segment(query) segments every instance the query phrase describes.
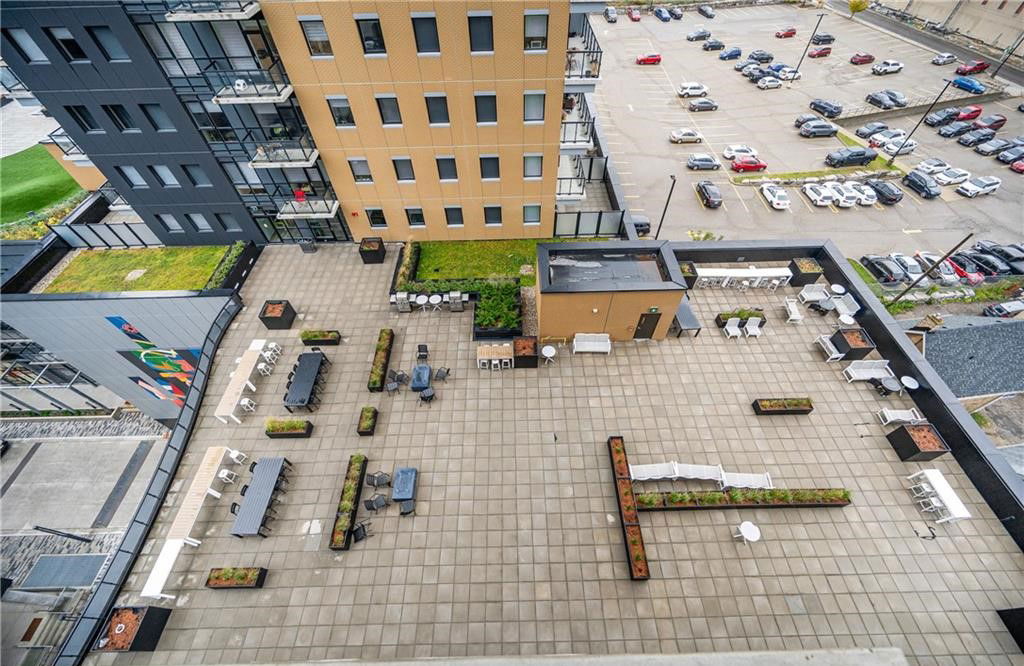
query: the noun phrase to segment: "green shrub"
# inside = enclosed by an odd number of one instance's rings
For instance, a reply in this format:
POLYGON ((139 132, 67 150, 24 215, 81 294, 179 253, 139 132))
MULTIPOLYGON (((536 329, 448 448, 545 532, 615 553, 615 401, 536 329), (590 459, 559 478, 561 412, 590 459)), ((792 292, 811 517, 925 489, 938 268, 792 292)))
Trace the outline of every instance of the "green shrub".
POLYGON ((335 330, 302 330, 300 333, 300 339, 304 341, 321 340, 325 339, 336 340, 340 338, 340 333, 335 330))
POLYGON ((234 268, 239 258, 246 247, 246 241, 235 241, 224 255, 204 287, 206 289, 215 289, 219 288, 228 275, 234 268))
POLYGON ((343 546, 346 535, 351 526, 351 518, 352 510, 355 506, 355 498, 358 491, 359 477, 362 464, 367 458, 362 454, 354 454, 350 457, 347 470, 333 530, 331 538, 331 545, 336 547, 343 546))
POLYGON ((374 427, 377 417, 377 410, 371 406, 364 406, 361 411, 358 426, 359 430, 369 430, 374 427))
POLYGON ((398 272, 396 282, 396 290, 403 291, 409 291, 407 285, 414 280, 414 272, 418 264, 421 249, 419 242, 409 242, 405 246, 398 272))
POLYGON ((302 419, 268 419, 265 424, 266 432, 276 433, 287 432, 300 432, 305 430, 306 421, 302 419))
POLYGON ((693 494, 688 492, 682 491, 684 492, 670 492, 668 495, 668 501, 673 504, 685 504, 692 503, 694 500, 693 494))
POLYGON ((731 318, 748 319, 752 317, 757 317, 764 318, 764 311, 746 308, 739 308, 734 310, 720 313, 720 317, 724 320, 727 320, 731 318))
POLYGON ((719 505, 725 503, 727 499, 725 493, 717 491, 710 491, 697 495, 698 503, 702 505, 719 505))
POLYGON ((640 505, 648 507, 654 507, 659 505, 662 500, 662 494, 654 492, 656 493, 646 493, 638 495, 636 499, 640 505))
POLYGON ((371 390, 383 387, 384 383, 385 374, 389 356, 389 351, 393 343, 394 337, 394 333, 392 329, 386 328, 380 330, 378 341, 375 348, 375 353, 369 377, 368 386, 371 390))

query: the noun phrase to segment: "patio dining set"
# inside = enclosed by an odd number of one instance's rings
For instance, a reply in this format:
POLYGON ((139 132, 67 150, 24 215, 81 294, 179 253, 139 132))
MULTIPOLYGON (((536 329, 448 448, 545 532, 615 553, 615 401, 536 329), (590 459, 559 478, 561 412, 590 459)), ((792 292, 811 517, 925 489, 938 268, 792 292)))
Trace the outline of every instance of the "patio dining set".
POLYGON ((399 392, 402 386, 408 386, 410 390, 419 395, 420 404, 430 405, 437 395, 431 383, 437 381, 446 382, 451 374, 450 367, 440 367, 435 370, 426 362, 429 357, 429 349, 427 344, 418 344, 417 350, 416 364, 410 374, 392 369, 387 370, 387 381, 384 388, 388 395, 393 395, 399 392))
POLYGON ((415 501, 418 476, 418 469, 410 467, 400 467, 395 469, 393 476, 381 471, 366 476, 366 483, 375 490, 374 494, 364 501, 364 509, 376 513, 397 502, 400 508, 400 515, 412 515, 415 511, 415 501), (390 497, 378 491, 386 487, 391 487, 391 495, 390 497))
POLYGON ((299 355, 289 374, 283 401, 285 409, 291 413, 296 409, 303 409, 307 411, 314 411, 319 407, 321 394, 326 382, 326 372, 331 363, 325 354, 315 346, 312 351, 303 353, 299 355))
MULTIPOLYGON (((276 506, 282 503, 281 496, 285 494, 289 481, 287 475, 292 469, 292 464, 286 457, 262 457, 250 465, 249 470, 252 475, 250 481, 240 488, 241 502, 232 502, 230 512, 235 518, 231 531, 232 535, 239 538, 256 535, 266 538, 272 530, 268 526, 277 516, 276 506)), ((229 483, 234 483, 239 479, 235 473, 229 483)))

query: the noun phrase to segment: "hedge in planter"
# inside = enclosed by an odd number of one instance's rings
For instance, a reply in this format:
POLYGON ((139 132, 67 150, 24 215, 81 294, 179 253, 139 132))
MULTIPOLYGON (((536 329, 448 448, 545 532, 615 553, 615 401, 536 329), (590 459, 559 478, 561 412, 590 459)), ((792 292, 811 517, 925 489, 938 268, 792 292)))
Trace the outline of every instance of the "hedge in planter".
POLYGON ((227 567, 211 569, 205 587, 217 589, 254 589, 263 587, 267 573, 267 569, 260 567, 227 567))
POLYGON ((354 525, 355 516, 357 511, 363 484, 367 462, 366 456, 362 454, 355 454, 350 457, 333 528, 329 548, 333 550, 348 550, 351 543, 351 530, 354 525))
POLYGON ((789 285, 796 287, 801 287, 815 282, 823 275, 823 270, 821 266, 815 259, 807 257, 799 257, 791 260, 789 266, 792 276, 789 285))
POLYGON ((753 401, 752 406, 755 413, 759 415, 781 415, 808 414, 813 411, 813 404, 811 398, 807 397, 800 397, 798 398, 775 398, 757 399, 753 401))
POLYGON ((384 386, 390 359, 392 348, 394 341, 394 333, 392 329, 385 328, 380 331, 370 372, 367 387, 372 392, 381 392, 384 386))
POLYGON ((341 338, 341 333, 337 330, 304 330, 300 332, 300 339, 305 346, 336 346, 340 344, 341 338))
POLYGON ((943 438, 932 424, 928 423, 903 425, 887 434, 887 438, 902 461, 922 462, 931 460, 947 453, 949 449, 943 438))
POLYGON ((270 438, 309 438, 313 430, 313 425, 310 421, 302 419, 268 419, 265 424, 265 434, 270 438))
POLYGON ((378 410, 371 406, 366 406, 362 408, 357 426, 357 433, 361 436, 371 436, 374 434, 378 415, 378 410))
POLYGON ((716 316, 715 322, 717 327, 724 328, 728 320, 732 318, 738 318, 740 321, 740 326, 745 326, 748 319, 753 317, 757 317, 761 319, 761 326, 766 327, 767 321, 764 311, 759 308, 739 308, 734 310, 720 313, 716 316))
POLYGON ((851 494, 849 490, 841 488, 825 488, 823 489, 732 489, 725 491, 688 491, 644 493, 636 496, 636 505, 640 511, 661 510, 712 509, 741 508, 755 506, 761 508, 839 507, 848 505, 851 501, 851 494))

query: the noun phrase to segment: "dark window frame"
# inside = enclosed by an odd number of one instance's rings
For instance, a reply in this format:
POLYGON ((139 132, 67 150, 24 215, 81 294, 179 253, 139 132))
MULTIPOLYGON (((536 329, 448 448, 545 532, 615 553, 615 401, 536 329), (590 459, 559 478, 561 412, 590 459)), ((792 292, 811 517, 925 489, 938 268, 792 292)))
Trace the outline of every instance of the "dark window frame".
POLYGON ((421 207, 406 207, 405 211, 407 223, 410 228, 426 228, 426 223, 425 216, 421 207), (418 212, 421 223, 417 224, 413 224, 413 216, 414 212, 418 212))
POLYGON ((386 127, 397 127, 403 124, 400 106, 397 96, 391 95, 382 95, 374 97, 376 102, 380 116, 382 125, 386 127), (394 104, 394 112, 397 117, 397 122, 389 122, 386 117, 385 106, 386 101, 394 104))
POLYGON ((454 182, 458 181, 458 170, 456 157, 451 156, 439 156, 434 158, 437 167, 439 180, 443 182, 454 182), (454 177, 450 178, 446 178, 445 173, 442 169, 442 164, 443 162, 446 166, 450 164, 454 177))
POLYGON ((479 159, 480 167, 481 180, 500 180, 500 159, 498 155, 481 155, 479 159), (487 175, 490 170, 485 164, 488 165, 494 164, 494 173, 497 175, 487 175))
POLYGON ((335 127, 355 127, 356 124, 350 100, 344 96, 333 96, 326 99, 335 127), (339 117, 340 113, 343 109, 347 109, 348 115, 350 122, 339 124, 339 117), (335 106, 334 102, 344 103, 344 107, 335 106))
POLYGON ((36 40, 23 28, 15 26, 2 28, 2 32, 14 49, 22 58, 27 63, 41 65, 50 63, 49 58, 36 40), (42 55, 42 59, 33 60, 25 51, 23 47, 13 35, 14 31, 19 31, 32 46, 36 50, 42 55))
POLYGON ((110 26, 86 26, 86 31, 108 62, 115 63, 127 63, 132 61, 129 54, 110 26), (124 57, 114 57, 107 48, 109 44, 105 44, 104 40, 97 36, 99 30, 104 30, 109 32, 109 37, 117 47, 122 52, 124 57))
POLYGON ((381 23, 379 17, 364 17, 355 19, 356 27, 360 43, 363 49, 364 55, 386 55, 387 51, 381 23), (375 30, 371 28, 375 25, 375 30))
POLYGON ((502 215, 502 205, 483 205, 484 217, 484 226, 501 226, 503 222, 502 215), (490 212, 493 216, 493 211, 497 211, 497 221, 488 221, 490 212))
POLYGON ((433 94, 429 93, 424 95, 428 119, 428 123, 435 126, 450 125, 450 115, 446 94, 433 94), (443 120, 436 119, 433 115, 439 111, 443 111, 443 120), (439 100, 440 106, 437 105, 439 100))
POLYGON ((387 228, 387 224, 386 217, 382 208, 372 208, 365 208, 364 210, 367 216, 368 223, 371 228, 387 228), (375 223, 375 219, 379 219, 379 222, 375 223))
POLYGON ((63 108, 83 131, 89 134, 104 134, 105 130, 99 124, 89 109, 83 105, 67 105, 63 108))
POLYGON ((421 55, 430 54, 440 54, 441 51, 440 46, 439 35, 435 16, 413 16, 411 19, 412 23, 417 53, 421 55))
POLYGON ((141 129, 125 106, 121 104, 108 104, 100 106, 120 133, 140 133, 141 129))
POLYGON ((494 54, 494 46, 493 16, 489 14, 485 15, 468 15, 468 27, 470 47, 470 52, 480 54, 494 54))
POLYGON ((474 93, 474 105, 476 121, 478 125, 496 124, 498 122, 497 93, 486 92, 488 93, 474 93), (482 119, 482 112, 491 111, 494 119, 482 119), (489 107, 485 105, 489 102, 489 107))
POLYGON ((391 158, 397 181, 401 183, 406 183, 415 182, 416 179, 414 166, 411 158, 407 157, 391 158), (408 174, 412 177, 402 178, 403 174, 399 167, 399 163, 407 164, 408 168, 408 174))
POLYGON ((66 26, 54 26, 44 28, 44 31, 54 45, 68 63, 75 64, 85 64, 91 62, 88 54, 77 39, 66 26), (54 30, 62 30, 67 31, 69 37, 61 38, 54 34, 54 30), (78 52, 73 52, 71 46, 78 52))
POLYGON ((348 162, 353 179, 357 183, 373 183, 374 181, 368 160, 364 158, 348 158, 347 162, 348 162), (365 166, 365 173, 357 172, 356 165, 360 164, 365 166))
POLYGON ((446 225, 449 227, 460 227, 464 226, 464 218, 463 211, 461 206, 444 206, 445 213, 446 225), (453 216, 448 213, 451 211, 457 211, 457 222, 452 221, 453 216))
POLYGON ((311 58, 324 58, 333 57, 333 49, 325 23, 322 18, 316 19, 311 18, 307 19, 299 19, 300 27, 311 58), (323 39, 315 39, 316 35, 312 38, 307 30, 307 26, 322 31, 323 39))

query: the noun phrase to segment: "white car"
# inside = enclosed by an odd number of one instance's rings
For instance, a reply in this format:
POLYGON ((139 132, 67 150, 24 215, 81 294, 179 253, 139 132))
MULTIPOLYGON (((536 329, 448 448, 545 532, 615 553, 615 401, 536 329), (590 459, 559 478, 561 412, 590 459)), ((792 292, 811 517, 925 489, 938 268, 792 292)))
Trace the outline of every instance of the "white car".
POLYGON ((960 279, 955 272, 948 260, 939 263, 940 255, 922 251, 915 254, 915 258, 922 268, 927 270, 937 264, 937 269, 930 271, 929 276, 933 281, 937 280, 941 282, 945 285, 955 285, 960 283, 960 279))
MULTIPOLYGON (((914 258, 902 253, 890 253, 889 258, 904 270, 912 283, 923 275, 924 271, 921 266, 914 258)), ((918 287, 929 287, 932 281, 927 277, 923 277, 917 284, 918 287)))
POLYGON ((787 193, 781 186, 769 183, 761 185, 760 190, 761 194, 773 209, 778 210, 785 210, 790 208, 790 200, 787 193))
POLYGON ((678 94, 681 97, 706 97, 710 90, 703 84, 695 82, 685 82, 679 85, 678 94))
POLYGON ((778 78, 784 81, 792 81, 802 79, 802 74, 796 69, 787 67, 779 71, 776 75, 778 78))
POLYGON ((900 72, 904 66, 901 62, 893 60, 884 60, 881 62, 877 63, 872 66, 872 73, 878 75, 882 75, 900 72))
POLYGON ((876 147, 883 146, 891 141, 900 140, 907 136, 907 132, 901 129, 888 129, 877 133, 869 137, 869 145, 872 147, 876 147))
POLYGON ((750 64, 743 67, 740 73, 745 76, 750 72, 756 69, 761 67, 761 63, 755 62, 750 64))
POLYGON ((938 158, 929 158, 919 163, 914 169, 915 170, 929 175, 933 175, 950 169, 952 167, 946 162, 938 158))
POLYGON ((777 78, 768 76, 761 79, 756 84, 758 88, 763 90, 781 88, 782 84, 781 80, 777 78))
POLYGON ((833 204, 841 208, 850 208, 856 206, 858 202, 857 198, 853 193, 848 191, 841 183, 834 181, 822 184, 832 193, 834 199, 833 204))
POLYGON ((703 139, 701 135, 696 130, 689 128, 681 128, 670 131, 670 141, 673 143, 702 143, 703 139))
POLYGON ((962 183, 970 178, 971 174, 963 168, 951 168, 934 175, 934 179, 941 185, 954 185, 962 183))
POLYGON ((990 176, 985 176, 969 180, 961 184, 956 190, 957 193, 969 198, 973 198, 979 195, 990 194, 996 191, 1001 186, 1001 179, 990 176))
POLYGON ((829 189, 820 184, 809 183, 802 186, 801 190, 808 199, 816 206, 823 207, 828 206, 835 202, 835 197, 829 189))
POLYGON ((882 146, 882 151, 891 156, 900 155, 906 155, 911 153, 918 145, 917 140, 901 138, 889 142, 882 146))
POLYGON ((932 64, 937 65, 945 65, 953 63, 957 61, 956 55, 947 52, 943 52, 937 54, 931 61, 932 64))
POLYGON ((723 157, 729 160, 733 160, 739 157, 757 157, 759 152, 755 149, 746 145, 740 144, 727 146, 723 152, 723 157))
POLYGON ((846 190, 854 194, 857 198, 857 203, 862 206, 873 206, 877 201, 877 195, 873 189, 862 183, 854 181, 847 181, 844 186, 846 190))

